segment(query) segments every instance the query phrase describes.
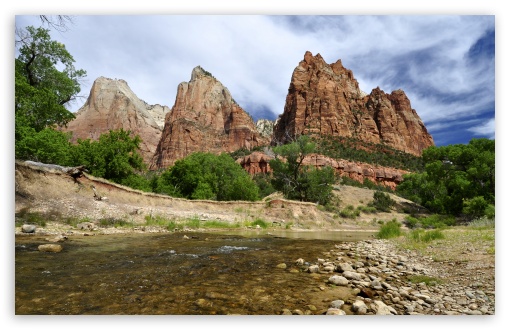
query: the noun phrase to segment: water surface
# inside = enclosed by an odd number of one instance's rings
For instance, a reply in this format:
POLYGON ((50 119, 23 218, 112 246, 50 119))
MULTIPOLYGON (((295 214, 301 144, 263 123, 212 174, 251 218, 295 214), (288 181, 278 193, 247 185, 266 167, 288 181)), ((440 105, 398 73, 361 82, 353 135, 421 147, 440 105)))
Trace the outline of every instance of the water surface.
MULTIPOLYGON (((317 315, 325 311, 333 297, 327 296, 320 289, 330 275, 311 275, 293 264, 299 257, 312 264, 340 242, 370 238, 370 233, 339 232, 323 233, 303 233, 251 231, 234 235, 225 233, 200 233, 136 234, 86 236, 71 236, 63 243, 64 249, 61 253, 44 253, 37 250, 38 245, 48 243, 43 236, 17 236, 15 242, 15 314, 55 314, 70 315, 93 314, 101 315, 126 314, 208 315, 216 314, 269 315, 280 314, 283 308, 307 310, 312 303, 317 309, 312 312, 317 315), (281 263, 287 263, 287 269, 276 268, 281 263)), ((339 298, 344 293, 340 289, 335 293, 339 298)))

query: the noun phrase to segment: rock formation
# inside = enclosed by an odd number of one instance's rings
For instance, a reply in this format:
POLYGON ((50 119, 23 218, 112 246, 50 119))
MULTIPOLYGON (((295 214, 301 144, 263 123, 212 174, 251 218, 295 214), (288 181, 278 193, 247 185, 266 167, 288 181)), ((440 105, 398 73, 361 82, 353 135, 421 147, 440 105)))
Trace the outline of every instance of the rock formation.
POLYGON ((268 119, 258 119, 255 124, 257 129, 257 130, 261 135, 262 136, 267 138, 271 138, 272 135, 275 122, 268 119))
POLYGON ((304 58, 294 70, 290 84, 283 114, 279 117, 275 126, 273 140, 282 143, 292 140, 296 135, 307 134, 319 136, 329 135, 355 138, 367 142, 379 144, 385 144, 402 151, 419 156, 425 148, 434 145, 433 140, 415 110, 411 108, 410 101, 402 90, 393 91, 390 95, 385 93, 377 87, 368 95, 360 90, 358 83, 351 70, 345 69, 340 60, 328 65, 320 55, 313 56, 311 52, 306 52, 304 58))
MULTIPOLYGON (((377 166, 365 163, 357 162, 352 162, 344 160, 337 160, 318 154, 310 154, 303 160, 303 165, 313 166, 317 168, 322 168, 326 166, 332 167, 338 175, 348 177, 361 183, 366 179, 374 183, 395 189, 397 185, 403 181, 403 175, 410 172, 393 168, 377 166)), ((238 159, 237 161, 246 171, 252 175, 260 173, 269 173, 271 170, 269 163, 273 157, 261 152, 254 152, 249 155, 238 159)))
POLYGON ((209 73, 198 66, 193 69, 190 81, 179 84, 175 102, 170 113, 166 118, 162 136, 151 164, 151 169, 165 168, 174 164, 176 160, 183 158, 192 153, 201 151, 214 153, 231 152, 244 147, 248 149, 269 143, 269 139, 263 137, 259 134, 252 118, 235 101, 226 87, 209 73))
POLYGON ((165 116, 170 110, 168 106, 154 105, 149 105, 137 97, 129 87, 126 81, 99 77, 94 82, 87 101, 76 113, 76 117, 64 128, 60 128, 64 131, 72 132, 72 141, 75 142, 79 139, 88 139, 97 140, 101 134, 114 130, 122 129, 131 131, 135 135, 139 135, 141 139, 140 152, 145 162, 148 163, 152 160, 161 136, 165 116))

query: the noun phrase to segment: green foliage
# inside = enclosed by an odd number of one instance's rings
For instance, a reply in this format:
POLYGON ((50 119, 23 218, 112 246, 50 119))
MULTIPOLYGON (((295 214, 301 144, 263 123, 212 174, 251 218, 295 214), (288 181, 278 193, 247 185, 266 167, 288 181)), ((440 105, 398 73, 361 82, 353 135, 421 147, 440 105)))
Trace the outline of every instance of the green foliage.
POLYGON ((380 229, 376 235, 377 238, 382 239, 387 239, 395 237, 401 236, 402 234, 400 227, 401 226, 399 222, 394 219, 382 225, 381 225, 380 229))
POLYGON ((38 132, 34 129, 30 127, 24 127, 23 129, 22 137, 16 141, 15 154, 16 159, 30 160, 50 164, 57 164, 65 166, 72 165, 70 155, 70 151, 72 147, 69 141, 70 135, 49 127, 45 128, 38 132))
POLYGON ((268 227, 268 223, 262 219, 257 218, 257 219, 250 223, 251 226, 256 227, 257 225, 261 228, 267 229, 266 228, 268 227))
POLYGON ((494 205, 495 201, 495 140, 481 138, 472 140, 467 144, 460 144, 438 147, 428 147, 423 153, 425 168, 424 172, 404 175, 404 180, 397 188, 397 192, 402 196, 424 206, 434 213, 456 215, 465 214, 472 219, 481 216, 490 205, 494 205))
POLYGON ((359 140, 360 139, 345 137, 321 136, 317 141, 317 150, 316 152, 335 159, 344 159, 354 161, 358 161, 381 166, 391 167, 413 171, 419 171, 423 170, 423 163, 421 158, 393 148, 383 144, 376 144, 359 140))
POLYGON ((332 196, 332 185, 335 181, 335 177, 333 169, 329 167, 318 169, 312 167, 304 166, 303 162, 306 156, 315 151, 315 145, 308 136, 302 135, 294 142, 273 148, 273 152, 278 156, 270 161, 270 165, 273 170, 273 178, 271 182, 275 189, 282 192, 286 198, 296 200, 318 203, 324 205, 328 203, 332 196))
POLYGON ((173 166, 161 174, 156 183, 154 191, 158 193, 164 193, 173 196, 191 199, 205 199, 222 201, 235 200, 245 200, 254 201, 259 199, 259 191, 257 186, 247 173, 227 154, 215 155, 211 153, 197 152, 175 162, 173 166))
POLYGON ((485 215, 486 210, 489 206, 488 202, 481 196, 476 196, 476 197, 469 199, 464 200, 463 203, 464 203, 462 213, 463 213, 469 216, 474 219, 479 218, 485 215))
POLYGON ((442 239, 444 239, 444 235, 441 230, 438 229, 430 230, 419 229, 415 229, 411 231, 410 236, 411 240, 415 242, 429 242, 433 240, 442 239))
POLYGON ((372 201, 367 205, 374 207, 379 211, 386 212, 390 212, 392 207, 396 204, 389 194, 378 191, 375 191, 373 195, 373 201, 372 201))
POLYGON ((359 209, 355 209, 354 206, 350 205, 347 206, 339 212, 339 215, 344 218, 347 218, 354 219, 359 216, 360 216, 360 211, 359 209))
POLYGON ((262 199, 275 192, 275 188, 271 185, 271 174, 265 173, 256 173, 252 178, 255 183, 258 187, 259 195, 259 199, 262 199))
POLYGON ((142 158, 139 154, 138 151, 141 140, 139 136, 131 137, 131 131, 125 131, 121 128, 120 130, 110 130, 109 133, 102 134, 97 142, 89 139, 83 140, 79 139, 77 144, 72 150, 72 161, 74 164, 85 165, 92 175, 110 180, 117 183, 128 182, 135 182, 136 178, 129 178, 137 173, 135 172, 146 169, 142 158))
POLYGON ((59 155, 62 145, 57 145, 61 142, 61 138, 57 137, 58 141, 53 142, 49 141, 43 142, 45 137, 56 137, 55 132, 45 131, 42 135, 33 136, 48 128, 64 125, 74 118, 74 114, 64 107, 75 99, 76 95, 80 92, 80 85, 79 80, 86 75, 86 71, 74 69, 74 60, 63 44, 50 39, 49 30, 29 26, 25 29, 17 30, 16 45, 19 54, 15 61, 15 152, 17 158, 34 160, 51 159, 59 159, 63 156, 59 155), (52 146, 57 146, 58 151, 51 155, 52 146), (41 146, 44 150, 35 153, 36 146, 41 146))
POLYGON ((36 225, 41 227, 45 227, 46 225, 46 216, 39 212, 29 212, 27 207, 27 209, 24 208, 17 212, 15 218, 15 225, 18 227, 24 224, 29 224, 36 225))

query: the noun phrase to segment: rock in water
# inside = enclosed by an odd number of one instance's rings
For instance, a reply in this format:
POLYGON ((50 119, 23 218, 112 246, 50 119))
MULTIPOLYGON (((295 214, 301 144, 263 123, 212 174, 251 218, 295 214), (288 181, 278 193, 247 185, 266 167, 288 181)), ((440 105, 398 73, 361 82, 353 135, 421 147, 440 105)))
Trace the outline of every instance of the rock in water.
POLYGON ((36 226, 34 225, 24 224, 23 226, 22 224, 21 231, 24 233, 35 233, 36 229, 36 226))
POLYGON ((61 252, 63 249, 62 245, 56 244, 44 244, 38 246, 38 250, 42 252, 52 252, 54 253, 61 252))

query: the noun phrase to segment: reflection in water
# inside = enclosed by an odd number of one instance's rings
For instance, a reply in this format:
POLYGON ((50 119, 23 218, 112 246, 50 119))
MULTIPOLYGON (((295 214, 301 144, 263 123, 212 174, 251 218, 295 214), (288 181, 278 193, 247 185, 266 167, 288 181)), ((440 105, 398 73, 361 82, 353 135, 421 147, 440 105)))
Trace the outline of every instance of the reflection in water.
POLYGON ((184 239, 182 233, 84 236, 72 236, 63 244, 64 250, 59 253, 44 253, 38 251, 38 245, 48 243, 42 236, 16 236, 15 257, 15 314, 170 314, 174 315, 225 314, 260 315, 279 314, 283 308, 305 310, 313 302, 319 309, 313 313, 323 312, 328 305, 318 288, 330 275, 325 274, 319 277, 303 272, 294 263, 295 259, 302 258, 309 263, 314 263, 341 240, 367 239, 368 233, 336 233, 336 237, 317 239, 313 237, 302 238, 290 237, 291 232, 267 233, 252 231, 250 235, 228 235, 224 233, 194 233, 191 239, 184 239), (282 262, 290 267, 283 269, 275 267, 282 262))

